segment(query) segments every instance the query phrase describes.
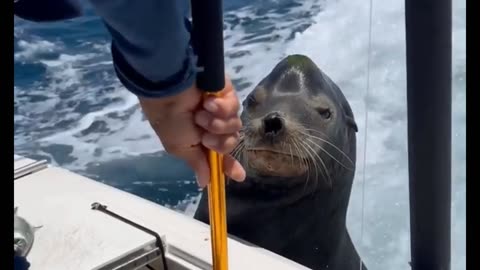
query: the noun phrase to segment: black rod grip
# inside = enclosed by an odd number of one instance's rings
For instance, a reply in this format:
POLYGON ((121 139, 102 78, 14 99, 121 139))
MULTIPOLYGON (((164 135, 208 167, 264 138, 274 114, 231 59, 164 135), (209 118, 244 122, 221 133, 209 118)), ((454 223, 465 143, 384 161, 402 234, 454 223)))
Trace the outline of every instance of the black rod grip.
POLYGON ((197 86, 202 90, 210 92, 217 92, 222 90, 225 85, 224 60, 223 27, 223 5, 222 0, 191 0, 192 26, 192 38, 194 49, 198 57, 197 62, 198 71, 197 76, 197 86))

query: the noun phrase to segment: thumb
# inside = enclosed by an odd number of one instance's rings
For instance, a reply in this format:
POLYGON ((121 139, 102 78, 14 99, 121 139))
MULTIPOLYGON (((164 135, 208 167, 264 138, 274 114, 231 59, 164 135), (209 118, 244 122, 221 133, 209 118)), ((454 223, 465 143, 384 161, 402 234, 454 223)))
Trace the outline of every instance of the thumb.
POLYGON ((238 182, 240 182, 244 181, 246 177, 246 173, 245 170, 239 162, 234 158, 230 155, 224 155, 224 161, 223 159, 224 169, 224 173, 230 178, 238 182))

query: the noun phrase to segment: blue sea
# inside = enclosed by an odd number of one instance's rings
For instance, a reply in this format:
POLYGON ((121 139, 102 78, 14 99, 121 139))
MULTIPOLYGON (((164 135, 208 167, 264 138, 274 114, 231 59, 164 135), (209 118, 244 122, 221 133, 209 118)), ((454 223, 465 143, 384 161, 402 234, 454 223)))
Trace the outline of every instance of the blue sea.
MULTIPOLYGON (((359 127, 357 169, 348 215, 348 228, 361 255, 371 270, 407 269, 410 257, 408 191, 404 5, 403 0, 372 1, 372 36, 370 60, 370 88, 366 94, 370 0, 224 0, 226 68, 242 100, 279 60, 290 54, 304 54, 312 58, 343 90, 353 109, 359 127), (368 110, 368 123, 364 120, 368 110)), ((192 216, 199 193, 192 171, 182 162, 166 155, 161 144, 142 115, 136 98, 122 87, 114 74, 109 49, 110 37, 98 17, 89 7, 85 17, 56 23, 36 24, 16 18, 14 22, 14 132, 15 152, 24 156, 41 159, 166 206, 192 216)), ((465 132, 466 124, 466 59, 465 39, 466 13, 465 0, 453 0, 453 154, 452 270, 466 270, 466 156, 465 132)))

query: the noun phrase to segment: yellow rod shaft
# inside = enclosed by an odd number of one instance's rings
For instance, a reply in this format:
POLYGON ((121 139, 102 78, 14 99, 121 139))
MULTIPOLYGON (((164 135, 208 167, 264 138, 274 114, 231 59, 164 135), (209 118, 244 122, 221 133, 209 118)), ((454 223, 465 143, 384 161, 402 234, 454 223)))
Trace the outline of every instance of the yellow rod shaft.
POLYGON ((226 213, 225 179, 223 167, 223 156, 215 151, 209 150, 208 156, 210 168, 210 182, 208 186, 209 220, 210 218, 211 236, 212 252, 213 270, 228 270, 228 259, 227 236, 226 213))

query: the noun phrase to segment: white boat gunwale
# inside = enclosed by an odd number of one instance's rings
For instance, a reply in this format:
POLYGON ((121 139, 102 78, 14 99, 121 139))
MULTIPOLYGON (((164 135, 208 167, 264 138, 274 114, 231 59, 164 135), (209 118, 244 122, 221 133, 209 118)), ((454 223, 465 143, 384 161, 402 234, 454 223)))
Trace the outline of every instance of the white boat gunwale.
MULTIPOLYGON (((210 226, 183 214, 132 194, 58 167, 16 157, 14 169, 26 169, 25 165, 20 166, 17 162, 30 162, 27 164, 40 164, 39 169, 30 171, 14 181, 14 202, 19 208, 19 215, 25 218, 34 226, 41 225, 41 229, 37 231, 34 245, 27 258, 32 265, 31 270, 64 270, 73 269, 77 270, 138 269, 147 264, 154 265, 161 269, 160 257, 155 237, 130 225, 103 213, 91 209, 92 203, 96 202, 106 205, 110 211, 158 233, 166 247, 165 254, 170 269, 211 269, 210 226)), ((307 268, 269 251, 229 236, 228 242, 229 258, 229 270, 259 269, 267 269, 290 270, 307 268)))

